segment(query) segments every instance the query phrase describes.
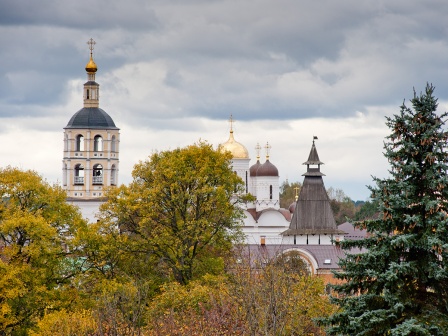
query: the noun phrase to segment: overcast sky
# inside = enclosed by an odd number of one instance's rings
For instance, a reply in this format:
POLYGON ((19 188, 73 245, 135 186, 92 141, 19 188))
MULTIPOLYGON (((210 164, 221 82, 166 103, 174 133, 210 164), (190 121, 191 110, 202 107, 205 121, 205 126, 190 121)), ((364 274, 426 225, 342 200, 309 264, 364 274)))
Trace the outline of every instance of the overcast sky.
POLYGON ((341 189, 354 200, 365 200, 370 196, 366 185, 372 185, 372 176, 385 177, 389 166, 382 155, 384 138, 389 134, 384 117, 399 113, 399 105, 413 97, 413 88, 420 93, 428 82, 434 84, 441 111, 448 110, 448 23, 448 0, 425 1, 407 0, 390 1, 220 0, 161 0, 157 1, 121 0, 0 0, 0 167, 9 165, 37 171, 52 183, 62 179, 63 130, 72 115, 82 107, 82 87, 87 78, 84 68, 89 58, 88 39, 96 40, 94 56, 98 69, 96 80, 100 85, 100 106, 110 115, 121 130, 119 182, 129 184, 133 165, 154 152, 188 145, 203 139, 216 146, 228 139, 230 113, 236 121, 234 125, 235 139, 245 145, 255 163, 257 143, 271 145, 270 160, 279 169, 281 181, 302 181, 313 135, 319 138, 316 144, 320 158, 325 164, 322 169, 326 186, 341 189))

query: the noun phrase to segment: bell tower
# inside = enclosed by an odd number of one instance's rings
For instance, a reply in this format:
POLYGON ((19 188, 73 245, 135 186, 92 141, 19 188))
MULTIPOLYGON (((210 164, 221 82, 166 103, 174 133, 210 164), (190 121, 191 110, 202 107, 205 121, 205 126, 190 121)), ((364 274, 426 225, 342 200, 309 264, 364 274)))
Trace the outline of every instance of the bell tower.
POLYGON ((87 43, 90 50, 90 58, 85 68, 87 75, 87 81, 84 85, 83 92, 83 107, 72 116, 64 130, 63 173, 62 185, 67 192, 68 198, 74 200, 96 200, 104 196, 104 187, 117 185, 119 168, 119 130, 110 116, 99 107, 99 85, 95 80, 97 66, 93 59, 93 52, 96 42, 91 38, 87 43))

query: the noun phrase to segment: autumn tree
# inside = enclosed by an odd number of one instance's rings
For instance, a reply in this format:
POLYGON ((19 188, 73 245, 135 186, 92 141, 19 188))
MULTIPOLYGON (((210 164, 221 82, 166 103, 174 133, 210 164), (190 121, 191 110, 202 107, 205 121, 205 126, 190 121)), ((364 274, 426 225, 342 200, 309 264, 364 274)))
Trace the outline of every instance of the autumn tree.
POLYGON ((148 160, 135 165, 133 172, 133 180, 130 185, 112 189, 108 193, 108 200, 102 208, 101 231, 125 237, 127 252, 141 259, 148 259, 157 264, 160 270, 164 270, 181 284, 186 284, 197 275, 223 269, 222 254, 230 250, 234 241, 238 237, 241 213, 238 205, 240 201, 238 194, 243 190, 243 182, 231 169, 231 155, 214 150, 209 144, 201 142, 187 147, 152 154, 148 160))
POLYGON ((154 298, 148 310, 149 321, 147 331, 149 335, 245 335, 249 334, 246 323, 241 313, 237 298, 232 291, 226 276, 222 275, 216 276, 207 274, 200 278, 190 281, 186 286, 175 282, 168 283, 163 286, 160 294, 154 298))
POLYGON ((309 269, 299 254, 293 251, 265 263, 261 263, 239 256, 228 260, 228 274, 219 276, 206 275, 183 286, 175 282, 168 283, 163 286, 160 294, 153 299, 149 308, 149 335, 307 335, 324 335, 324 331, 314 323, 313 318, 330 315, 334 309, 324 291, 325 286, 321 278, 309 275, 309 269))
POLYGON ((71 304, 76 296, 75 290, 71 285, 71 280, 79 271, 71 258, 78 248, 73 244, 77 231, 86 225, 76 208, 66 203, 66 193, 59 187, 50 185, 34 172, 8 167, 0 170, 0 330, 0 334, 25 334, 46 312, 66 308, 71 304))
POLYGON ((433 96, 434 86, 427 85, 424 93, 418 95, 414 92, 410 109, 403 103, 399 114, 387 119, 386 123, 391 132, 385 143, 385 155, 390 164, 389 177, 383 179, 375 178, 376 187, 370 187, 372 200, 379 203, 379 218, 358 223, 358 226, 367 230, 368 235, 364 240, 350 241, 346 240, 341 243, 343 249, 361 248, 367 250, 360 253, 350 253, 340 264, 343 271, 335 274, 343 283, 334 287, 340 296, 333 300, 342 308, 325 322, 330 326, 329 333, 341 335, 448 335, 448 182, 447 149, 448 133, 445 125, 447 113, 437 113, 437 99, 433 96))
POLYGON ((345 222, 349 219, 353 219, 358 209, 356 207, 354 203, 349 196, 348 197, 342 189, 335 189, 331 187, 327 189, 327 193, 330 199, 330 203, 337 225, 341 224, 345 222))
POLYGON ((264 258, 252 257, 241 257, 232 270, 231 277, 232 281, 231 291, 239 307, 240 314, 244 321, 249 335, 325 335, 324 331, 315 324, 313 318, 328 316, 334 311, 334 306, 330 303, 329 299, 325 294, 325 284, 321 278, 311 275, 307 265, 296 251, 290 251, 283 254, 264 258))

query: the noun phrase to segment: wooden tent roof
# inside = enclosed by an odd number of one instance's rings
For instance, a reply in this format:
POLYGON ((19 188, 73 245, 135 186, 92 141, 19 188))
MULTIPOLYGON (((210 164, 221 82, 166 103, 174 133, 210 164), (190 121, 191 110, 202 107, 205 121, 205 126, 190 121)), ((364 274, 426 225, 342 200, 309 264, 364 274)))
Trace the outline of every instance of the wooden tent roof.
POLYGON ((343 234, 343 231, 338 229, 335 221, 333 212, 330 205, 330 201, 326 192, 322 176, 325 176, 320 171, 320 165, 324 163, 320 161, 315 145, 313 140, 312 146, 308 160, 303 164, 307 166, 307 171, 304 175, 304 181, 296 205, 289 229, 282 233, 284 235, 321 234, 343 234), (317 165, 317 168, 310 167, 310 165, 317 165))

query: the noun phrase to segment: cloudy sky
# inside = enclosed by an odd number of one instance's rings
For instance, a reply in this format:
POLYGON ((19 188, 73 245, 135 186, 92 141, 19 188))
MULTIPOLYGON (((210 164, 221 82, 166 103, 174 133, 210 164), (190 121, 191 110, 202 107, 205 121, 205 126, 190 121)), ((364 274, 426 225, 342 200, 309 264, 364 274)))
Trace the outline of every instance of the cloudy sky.
POLYGON ((229 134, 229 116, 233 113, 236 140, 246 145, 254 164, 256 143, 271 145, 270 159, 279 169, 281 181, 302 181, 305 168, 302 164, 308 157, 313 135, 318 136, 317 147, 323 166, 326 186, 341 189, 354 200, 366 200, 370 194, 366 186, 372 184, 372 176, 385 177, 389 166, 382 155, 384 138, 389 132, 385 125, 385 117, 399 112, 399 106, 413 96, 413 87, 419 93, 429 81, 435 85, 441 111, 448 110, 448 26, 447 22, 448 4, 447 0, 419 1, 413 0, 379 1, 362 0, 322 1, 287 0, 97 0, 0 0, 0 167, 10 165, 37 171, 52 183, 62 179, 63 130, 72 115, 82 107, 82 85, 87 80, 84 68, 89 58, 88 40, 92 38, 97 42, 93 56, 99 68, 96 78, 101 90, 100 107, 110 114, 121 131, 120 156, 120 182, 129 184, 133 165, 155 151, 170 149, 204 140, 214 145, 225 142, 229 134))

